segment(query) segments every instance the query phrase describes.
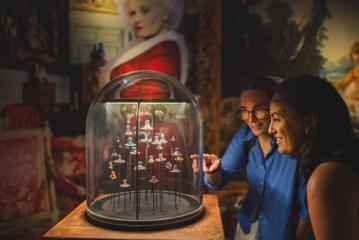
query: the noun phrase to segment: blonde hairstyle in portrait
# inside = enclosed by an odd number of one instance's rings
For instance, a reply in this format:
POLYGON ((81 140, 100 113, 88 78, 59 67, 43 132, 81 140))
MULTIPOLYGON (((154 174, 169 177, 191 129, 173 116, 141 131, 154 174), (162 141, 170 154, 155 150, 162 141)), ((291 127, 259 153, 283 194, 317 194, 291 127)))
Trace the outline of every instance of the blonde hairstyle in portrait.
MULTIPOLYGON (((170 30, 175 31, 179 26, 181 22, 183 16, 184 6, 185 3, 184 0, 147 0, 154 4, 162 4, 166 9, 169 13, 168 15, 169 17, 166 23, 167 29, 165 30, 170 30)), ((123 22, 128 29, 131 29, 132 35, 133 36, 135 36, 132 27, 130 23, 129 24, 128 14, 126 11, 126 7, 127 3, 132 0, 115 0, 118 10, 121 21, 123 22)))

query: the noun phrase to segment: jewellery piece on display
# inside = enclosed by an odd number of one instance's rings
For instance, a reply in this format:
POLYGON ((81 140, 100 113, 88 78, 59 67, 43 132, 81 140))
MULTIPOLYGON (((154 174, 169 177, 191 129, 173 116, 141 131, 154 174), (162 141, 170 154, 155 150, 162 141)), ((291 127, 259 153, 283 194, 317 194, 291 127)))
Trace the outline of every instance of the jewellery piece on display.
POLYGON ((171 170, 172 167, 172 163, 169 161, 167 161, 165 165, 165 167, 167 170, 171 170))
POLYGON ((153 155, 150 155, 149 158, 148 163, 150 164, 154 164, 155 162, 153 155))
POLYGON ((113 162, 120 164, 122 164, 126 162, 123 158, 122 160, 121 154, 120 156, 119 154, 116 160, 113 160, 113 162))
POLYGON ((118 158, 118 155, 116 151, 114 149, 111 155, 111 159, 114 160, 118 158))
POLYGON ((166 158, 163 158, 163 154, 161 153, 159 153, 158 156, 159 157, 155 160, 158 162, 162 162, 166 161, 166 158))
POLYGON ((175 163, 173 166, 173 169, 169 172, 174 173, 180 173, 181 171, 181 169, 180 171, 175 163))
POLYGON ((140 129, 145 130, 152 130, 153 128, 150 124, 150 120, 145 120, 144 126, 140 129))
POLYGON ((108 168, 112 170, 113 169, 113 165, 112 161, 109 161, 109 165, 108 168))
POLYGON ((123 183, 119 186, 122 188, 129 188, 130 186, 130 184, 128 184, 127 179, 123 179, 123 183))
MULTIPOLYGON (((146 167, 142 165, 142 161, 139 161, 138 164, 138 170, 141 171, 146 170, 146 167)), ((136 167, 135 165, 134 170, 137 171, 137 166, 136 167)))
POLYGON ((183 155, 179 152, 179 148, 177 147, 175 147, 174 152, 173 151, 172 156, 180 156, 183 155))
POLYGON ((154 184, 158 182, 159 180, 155 177, 157 176, 152 176, 150 180, 148 181, 153 184, 154 184))
POLYGON ((159 139, 160 144, 166 144, 168 142, 165 138, 165 134, 163 133, 161 133, 160 136, 160 141, 159 139))
POLYGON ((155 135, 154 140, 152 143, 154 145, 158 145, 162 143, 160 141, 158 135, 155 135))
POLYGON ((136 151, 138 150, 137 149, 136 146, 132 146, 131 149, 130 154, 134 155, 139 154, 141 153, 136 151))
POLYGON ((132 147, 137 145, 132 141, 132 137, 130 137, 129 136, 128 141, 125 145, 127 147, 132 147))
POLYGON ((129 124, 126 126, 126 130, 125 135, 127 136, 131 136, 135 134, 131 131, 131 126, 129 124))
POLYGON ((152 142, 152 140, 150 136, 149 138, 149 134, 146 132, 141 133, 143 134, 143 138, 139 141, 144 143, 148 143, 152 142))
MULTIPOLYGON (((127 183, 127 179, 123 179, 123 182, 120 186, 120 187, 125 189, 124 194, 124 214, 126 211, 126 204, 127 206, 126 201, 126 194, 127 190, 130 186, 131 185, 127 183)), ((121 197, 120 195, 119 198, 121 197)), ((130 193, 131 195, 131 192, 130 193)))

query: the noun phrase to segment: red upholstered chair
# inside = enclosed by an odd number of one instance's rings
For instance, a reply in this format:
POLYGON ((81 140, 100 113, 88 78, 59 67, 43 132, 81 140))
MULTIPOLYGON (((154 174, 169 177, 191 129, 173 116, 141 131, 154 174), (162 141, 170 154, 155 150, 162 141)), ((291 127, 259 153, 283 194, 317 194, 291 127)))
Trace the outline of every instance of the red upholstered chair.
POLYGON ((3 113, 4 116, 7 120, 9 125, 8 126, 9 129, 24 129, 29 128, 40 127, 41 123, 41 115, 35 106, 30 105, 18 104, 14 104, 8 106, 4 108, 3 113))
MULTIPOLYGON (((21 114, 27 112, 26 116, 36 116, 30 121, 21 121, 17 118, 9 123, 12 129, 0 130, 0 200, 0 236, 4 233, 26 227, 30 225, 39 224, 44 221, 50 219, 53 223, 57 221, 59 213, 57 207, 53 179, 53 161, 50 148, 51 131, 47 124, 41 127, 31 127, 24 129, 15 129, 27 126, 38 125, 38 115, 29 108, 25 108, 24 112, 19 110, 20 108, 10 108, 7 116, 12 120, 16 113, 21 114)), ((13 239, 9 237, 3 239, 13 239)))
POLYGON ((51 144, 52 148, 53 157, 55 161, 55 169, 57 176, 55 181, 57 190, 70 196, 76 199, 80 199, 84 198, 86 193, 85 188, 85 166, 86 162, 85 143, 85 135, 78 135, 76 136, 64 136, 54 137, 51 144))
MULTIPOLYGON (((85 197, 85 142, 83 134, 78 136, 51 136, 49 146, 51 157, 53 161, 51 172, 52 179, 55 184, 57 204, 60 210, 60 214, 63 215, 70 211, 82 201, 85 197)), ((43 123, 40 112, 32 105, 19 104, 15 104, 5 107, 2 114, 6 123, 6 129, 11 130, 24 130, 42 127, 43 123)))

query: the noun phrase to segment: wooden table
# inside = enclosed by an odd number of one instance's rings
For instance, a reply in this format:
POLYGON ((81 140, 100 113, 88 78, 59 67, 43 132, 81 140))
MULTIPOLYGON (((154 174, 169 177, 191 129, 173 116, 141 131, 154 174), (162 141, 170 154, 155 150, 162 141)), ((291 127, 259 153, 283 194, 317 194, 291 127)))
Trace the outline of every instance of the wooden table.
POLYGON ((224 233, 217 197, 216 195, 204 194, 203 199, 205 213, 204 213, 203 217, 194 223, 186 226, 176 228, 152 231, 123 231, 104 228, 94 225, 86 220, 86 201, 82 203, 68 215, 51 229, 43 236, 43 239, 111 239, 115 240, 122 239, 184 239, 207 239, 224 239, 224 233))

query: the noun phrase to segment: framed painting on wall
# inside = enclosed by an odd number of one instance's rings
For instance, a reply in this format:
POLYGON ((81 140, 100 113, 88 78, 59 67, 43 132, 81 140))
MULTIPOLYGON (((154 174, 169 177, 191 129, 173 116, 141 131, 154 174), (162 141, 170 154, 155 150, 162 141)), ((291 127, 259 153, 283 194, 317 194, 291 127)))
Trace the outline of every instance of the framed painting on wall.
POLYGON ((117 15, 118 14, 116 5, 115 4, 114 0, 70 0, 70 10, 90 11, 95 12, 99 12, 117 15))
MULTIPOLYGON (((265 76, 275 76, 285 79, 304 74, 309 74, 321 77, 333 84, 342 95, 348 106, 357 134, 359 134, 359 31, 357 25, 359 18, 358 12, 359 6, 359 1, 311 0, 303 0, 281 1, 277 0, 247 1, 228 0, 223 2, 222 35, 223 49, 222 53, 221 90, 221 97, 229 103, 232 98, 237 98, 242 86, 252 80, 265 76)), ((233 121, 232 126, 240 127, 240 121, 233 121)), ((230 138, 222 139, 224 145, 228 145, 230 138)), ((229 135, 233 135, 236 131, 232 131, 229 135)), ((221 115, 224 120, 227 116, 221 115)))
POLYGON ((359 137, 359 30, 357 26, 359 19, 358 13, 359 7, 359 1, 340 1, 328 0, 328 8, 332 16, 332 17, 325 22, 327 33, 327 38, 322 47, 322 53, 326 60, 321 69, 321 75, 334 85, 344 100, 348 108, 352 121, 353 127, 359 137))
POLYGON ((67 1, 58 0, 52 1, 30 0, 5 0, 0 2, 0 53, 0 67, 22 70, 27 70, 32 66, 39 64, 46 67, 47 71, 51 73, 61 73, 65 71, 68 64, 68 19, 67 21, 68 10, 67 1))

